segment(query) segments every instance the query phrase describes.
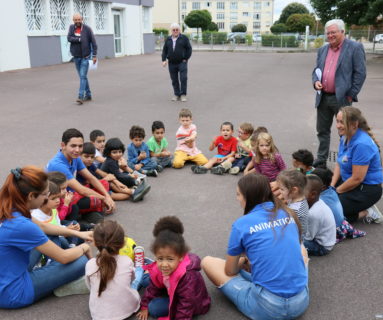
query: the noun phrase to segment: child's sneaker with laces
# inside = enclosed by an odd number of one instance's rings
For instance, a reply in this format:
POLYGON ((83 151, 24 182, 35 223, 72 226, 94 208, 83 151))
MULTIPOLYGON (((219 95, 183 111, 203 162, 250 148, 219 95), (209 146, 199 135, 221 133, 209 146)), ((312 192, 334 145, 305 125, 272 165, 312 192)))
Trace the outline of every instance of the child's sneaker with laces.
POLYGON ((383 216, 379 209, 378 209, 376 205, 373 205, 373 206, 367 209, 368 214, 367 215, 364 219, 365 222, 370 223, 382 223, 383 221, 383 216))
POLYGON ((207 173, 208 169, 207 168, 203 166, 193 165, 191 168, 192 171, 196 174, 203 174, 207 173))
POLYGON ((226 171, 224 167, 220 165, 212 168, 211 169, 211 173, 218 175, 223 175, 225 172, 226 171))
POLYGON ((135 267, 142 267, 144 264, 145 257, 144 248, 141 246, 136 246, 134 249, 134 263, 135 267))

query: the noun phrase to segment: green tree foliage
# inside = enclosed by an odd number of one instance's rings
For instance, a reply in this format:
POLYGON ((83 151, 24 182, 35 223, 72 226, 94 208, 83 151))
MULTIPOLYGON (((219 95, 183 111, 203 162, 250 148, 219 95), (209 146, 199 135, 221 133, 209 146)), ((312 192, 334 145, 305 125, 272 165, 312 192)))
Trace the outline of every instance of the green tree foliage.
POLYGON ((310 27, 310 31, 312 31, 315 24, 315 19, 312 15, 308 14, 291 14, 287 20, 286 25, 289 32, 304 32, 307 25, 310 27))
POLYGON ((277 23, 279 24, 273 24, 275 25, 271 26, 270 31, 274 34, 278 34, 282 33, 287 32, 287 27, 286 25, 282 23, 277 23))
POLYGON ((184 21, 186 25, 190 28, 197 28, 197 34, 200 27, 203 31, 208 30, 208 28, 212 21, 212 18, 210 12, 206 10, 193 10, 186 16, 184 21))
POLYGON ((214 31, 218 32, 219 29, 217 24, 215 22, 211 22, 207 29, 209 31, 214 31))
POLYGON ((283 10, 278 21, 278 23, 286 23, 288 18, 293 14, 309 14, 309 12, 307 8, 302 4, 295 2, 288 4, 283 10))
POLYGON ((242 24, 236 24, 238 25, 234 25, 231 29, 232 32, 246 32, 247 30, 247 29, 246 25, 242 24))
POLYGON ((365 25, 371 24, 375 25, 379 23, 381 18, 380 17, 383 11, 383 0, 309 0, 319 18, 324 22, 335 18, 339 18, 343 20, 348 24, 365 25))

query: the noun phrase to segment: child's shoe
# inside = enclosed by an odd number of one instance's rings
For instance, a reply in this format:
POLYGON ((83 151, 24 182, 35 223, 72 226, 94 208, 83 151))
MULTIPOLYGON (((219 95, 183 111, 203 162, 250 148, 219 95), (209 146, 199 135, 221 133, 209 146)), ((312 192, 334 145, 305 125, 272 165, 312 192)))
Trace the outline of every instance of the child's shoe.
POLYGON ((85 279, 85 275, 83 277, 68 283, 55 289, 53 292, 55 296, 60 297, 71 295, 82 294, 89 294, 90 292, 86 285, 85 279))
POLYGON ((222 175, 224 174, 226 170, 225 169, 222 165, 218 165, 220 166, 213 167, 211 170, 211 173, 218 175, 222 175))
POLYGON ((136 246, 134 249, 134 262, 136 269, 137 267, 141 267, 143 266, 145 262, 145 258, 144 249, 142 246, 136 246))
POLYGON ((132 201, 135 202, 142 200, 143 200, 144 196, 150 191, 151 187, 152 186, 148 185, 144 180, 134 191, 132 198, 132 201))
POLYGON ((156 171, 155 169, 153 170, 147 171, 146 175, 148 176, 157 177, 158 175, 157 169, 156 171))
POLYGON ((193 165, 191 168, 192 171, 196 174, 203 174, 207 173, 208 169, 207 168, 203 166, 193 165))
POLYGON ((233 175, 237 175, 240 171, 240 168, 236 166, 231 168, 230 167, 229 173, 233 175))
POLYGON ((375 223, 379 224, 379 223, 383 222, 383 216, 379 209, 378 209, 376 205, 373 205, 373 206, 367 209, 368 214, 367 215, 364 219, 366 223, 375 223))
POLYGON ((163 167, 161 165, 157 165, 156 169, 158 173, 162 172, 163 171, 163 167))

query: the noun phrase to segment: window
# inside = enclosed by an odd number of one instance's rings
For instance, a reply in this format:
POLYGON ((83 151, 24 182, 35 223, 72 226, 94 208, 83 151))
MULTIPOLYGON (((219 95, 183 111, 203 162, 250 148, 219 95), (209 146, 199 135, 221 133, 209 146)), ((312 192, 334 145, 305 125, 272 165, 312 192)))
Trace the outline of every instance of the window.
POLYGON ((217 22, 217 27, 218 25, 219 30, 221 30, 225 29, 225 23, 223 22, 217 22))
POLYGON ((244 8, 248 8, 249 6, 249 2, 248 1, 244 1, 242 4, 243 9, 244 8))
POLYGON ((253 22, 253 29, 259 29, 261 26, 260 22, 253 22))
POLYGON ((270 2, 268 1, 266 2, 264 2, 263 5, 265 7, 270 7, 270 2))
POLYGON ((89 25, 90 23, 90 1, 78 0, 73 0, 73 4, 74 12, 77 12, 81 14, 83 18, 83 21, 84 23, 89 25))
POLYGON ((181 7, 182 10, 186 10, 187 8, 187 3, 186 2, 182 2, 181 7))
POLYGON ((259 13, 254 13, 253 18, 255 20, 260 20, 261 18, 261 14, 259 13))
POLYGON ((217 9, 225 9, 225 2, 217 2, 217 9))
POLYGON ((69 13, 69 1, 67 0, 50 0, 50 14, 52 30, 55 31, 62 31, 67 30, 68 27, 70 22, 69 13))
POLYGON ((95 30, 100 31, 105 31, 107 30, 107 26, 108 4, 103 2, 94 2, 94 6, 95 26, 95 30))
POLYGON ((217 20, 224 20, 225 18, 225 17, 224 13, 217 13, 217 20))
POLYGON ((186 15, 184 12, 181 16, 181 20, 184 21, 186 15))
POLYGON ((210 7, 211 6, 211 2, 206 2, 206 7, 210 7))
POLYGON ((230 8, 233 10, 237 10, 238 8, 238 3, 236 2, 231 2, 230 4, 230 8))
POLYGON ((237 20, 238 17, 237 12, 231 12, 230 15, 230 19, 233 20, 237 20))
POLYGON ((257 10, 261 10, 261 2, 254 2, 254 9, 257 10))
POLYGON ((143 24, 143 31, 144 33, 148 33, 152 32, 151 20, 150 15, 151 12, 150 11, 151 9, 152 8, 143 6, 142 8, 143 24))
POLYGON ((249 12, 243 12, 242 15, 244 17, 248 17, 249 16, 249 12))
POLYGON ((42 31, 47 28, 46 27, 46 22, 44 18, 45 14, 44 15, 45 9, 43 0, 25 0, 26 15, 27 25, 29 31, 42 31))
POLYGON ((200 3, 198 2, 192 2, 192 10, 200 10, 200 3))

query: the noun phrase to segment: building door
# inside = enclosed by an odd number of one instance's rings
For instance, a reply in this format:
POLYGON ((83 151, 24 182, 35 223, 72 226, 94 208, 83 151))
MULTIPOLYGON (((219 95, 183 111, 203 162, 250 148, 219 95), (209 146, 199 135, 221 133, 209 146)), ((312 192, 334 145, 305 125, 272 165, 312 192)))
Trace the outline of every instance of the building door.
POLYGON ((123 53, 123 49, 122 38, 123 40, 122 33, 122 18, 121 11, 115 10, 113 10, 114 31, 114 41, 115 55, 120 57, 123 53))

